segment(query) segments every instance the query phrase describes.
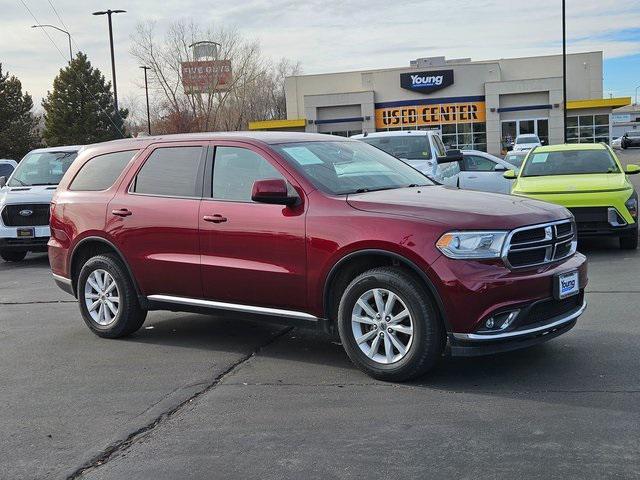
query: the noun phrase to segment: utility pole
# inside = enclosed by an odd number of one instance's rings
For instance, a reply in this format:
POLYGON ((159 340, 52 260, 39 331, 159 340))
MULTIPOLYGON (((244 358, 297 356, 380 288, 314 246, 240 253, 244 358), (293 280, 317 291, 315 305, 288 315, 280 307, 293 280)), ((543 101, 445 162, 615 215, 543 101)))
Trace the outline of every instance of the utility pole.
POLYGON ((115 13, 126 13, 126 10, 112 10, 108 9, 110 10, 93 12, 93 15, 107 15, 108 17, 109 36, 110 44, 111 61, 112 67, 112 76, 114 99, 114 104, 116 113, 119 117, 119 112, 117 94, 116 74, 115 67, 114 49, 112 27, 112 20, 111 16, 115 13))
POLYGON ((145 88, 146 100, 147 121, 148 125, 148 134, 151 135, 150 111, 149 103, 148 86, 147 75, 147 71, 151 68, 147 66, 140 66, 139 68, 143 69, 144 71, 145 88))
POLYGON ((562 0, 562 26, 563 48, 563 133, 563 140, 565 144, 567 141, 567 73, 567 68, 566 45, 566 0, 562 0))

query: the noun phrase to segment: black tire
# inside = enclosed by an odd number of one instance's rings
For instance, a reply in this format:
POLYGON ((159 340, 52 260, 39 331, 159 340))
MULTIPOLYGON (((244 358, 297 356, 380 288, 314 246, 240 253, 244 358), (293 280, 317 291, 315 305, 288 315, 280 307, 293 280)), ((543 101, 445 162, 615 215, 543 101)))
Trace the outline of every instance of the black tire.
POLYGON ((338 328, 342 344, 348 356, 356 366, 369 375, 380 380, 397 382, 409 380, 423 375, 432 368, 440 358, 446 343, 444 330, 430 295, 418 280, 400 268, 394 267, 379 267, 363 273, 354 279, 346 288, 340 301, 338 312, 338 328), (406 354, 400 360, 386 364, 377 362, 367 356, 358 346, 352 329, 351 320, 353 308, 360 297, 367 292, 376 288, 380 288, 390 291, 400 298, 411 315, 413 323, 413 338, 406 354))
POLYGON ((638 230, 636 229, 635 235, 620 237, 619 240, 620 244, 620 248, 624 250, 634 250, 638 248, 638 230))
POLYGON ((4 250, 0 250, 0 256, 4 261, 9 262, 18 262, 23 261, 27 254, 27 251, 4 250))
POLYGON ((108 254, 91 257, 83 266, 78 277, 77 288, 78 302, 83 319, 92 332, 101 337, 108 338, 119 338, 132 334, 142 326, 148 312, 140 307, 136 290, 130 277, 125 267, 116 255, 108 254), (99 269, 108 272, 115 281, 118 292, 119 304, 117 313, 109 325, 101 325, 93 319, 86 304, 84 294, 89 275, 99 269))

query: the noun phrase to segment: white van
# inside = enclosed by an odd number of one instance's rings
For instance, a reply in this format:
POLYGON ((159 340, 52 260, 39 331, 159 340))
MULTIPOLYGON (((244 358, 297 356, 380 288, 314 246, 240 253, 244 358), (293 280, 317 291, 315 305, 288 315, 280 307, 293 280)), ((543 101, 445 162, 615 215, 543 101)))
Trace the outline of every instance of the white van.
POLYGON ((396 157, 401 159, 428 176, 444 184, 457 186, 460 169, 459 162, 463 160, 460 152, 456 150, 447 151, 437 131, 423 130, 403 130, 399 131, 376 132, 367 134, 360 134, 350 137, 368 143, 396 157))
POLYGON ((32 150, 22 159, 9 178, 0 175, 0 256, 4 261, 15 262, 23 260, 29 251, 46 251, 50 234, 49 223, 49 214, 50 202, 59 182, 81 149, 81 146, 62 146, 32 150))

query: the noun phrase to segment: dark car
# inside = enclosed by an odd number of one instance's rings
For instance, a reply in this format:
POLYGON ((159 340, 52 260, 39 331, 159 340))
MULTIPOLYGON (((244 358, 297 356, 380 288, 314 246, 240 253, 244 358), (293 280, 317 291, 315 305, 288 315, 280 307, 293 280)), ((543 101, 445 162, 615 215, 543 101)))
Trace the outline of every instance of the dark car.
POLYGON ((624 134, 621 139, 621 147, 624 149, 631 147, 640 147, 640 131, 631 131, 624 134))
POLYGON ((99 336, 111 338, 132 334, 141 327, 149 310, 222 311, 232 315, 305 326, 338 333, 348 355, 357 366, 376 378, 400 381, 421 375, 433 366, 449 343, 453 355, 474 355, 511 350, 546 341, 571 329, 585 308, 584 289, 587 283, 586 257, 576 252, 576 228, 570 213, 563 207, 528 199, 462 190, 437 185, 412 167, 373 146, 357 141, 322 134, 275 133, 197 134, 122 140, 98 145, 83 151, 64 177, 51 204, 50 261, 56 283, 78 298, 81 314, 88 327, 99 336))

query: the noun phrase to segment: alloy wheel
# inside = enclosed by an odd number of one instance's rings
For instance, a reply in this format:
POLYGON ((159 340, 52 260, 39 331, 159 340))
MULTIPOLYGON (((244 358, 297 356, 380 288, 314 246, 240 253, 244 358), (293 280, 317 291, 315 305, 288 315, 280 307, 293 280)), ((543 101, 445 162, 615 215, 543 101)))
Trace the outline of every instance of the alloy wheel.
POLYGON ((120 305, 119 292, 116 281, 110 273, 102 269, 96 269, 88 275, 84 290, 84 298, 87 309, 94 322, 101 326, 107 326, 114 322, 118 314, 120 305))
POLYGON ((391 364, 399 361, 407 355, 412 344, 413 336, 413 319, 404 301, 396 294, 386 289, 376 288, 364 292, 359 298, 352 309, 352 332, 357 345, 368 358, 380 364, 391 364))

